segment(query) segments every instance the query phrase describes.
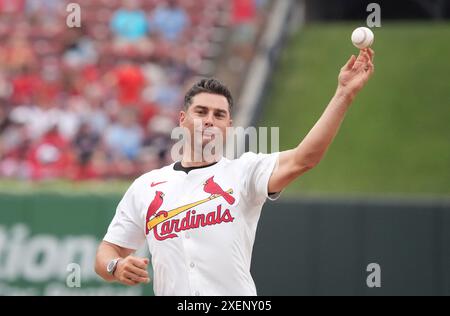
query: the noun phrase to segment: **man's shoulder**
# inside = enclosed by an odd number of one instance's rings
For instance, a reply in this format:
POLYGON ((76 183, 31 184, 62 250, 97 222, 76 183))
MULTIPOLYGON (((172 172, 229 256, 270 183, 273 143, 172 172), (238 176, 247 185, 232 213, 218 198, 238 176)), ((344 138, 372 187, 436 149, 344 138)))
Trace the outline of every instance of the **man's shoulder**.
POLYGON ((233 160, 232 161, 232 162, 239 163, 247 163, 264 156, 266 154, 250 152, 251 151, 247 152, 246 152, 240 156, 240 157, 233 160))
POLYGON ((252 152, 246 152, 239 157, 237 158, 233 158, 223 157, 221 163, 222 167, 228 168, 232 168, 245 169, 253 161, 254 161, 258 154, 256 154, 252 152))
POLYGON ((229 163, 243 168, 247 168, 253 165, 256 165, 266 160, 267 159, 276 159, 279 154, 278 152, 269 154, 263 153, 245 152, 247 153, 242 154, 240 157, 233 160, 229 160, 229 163))

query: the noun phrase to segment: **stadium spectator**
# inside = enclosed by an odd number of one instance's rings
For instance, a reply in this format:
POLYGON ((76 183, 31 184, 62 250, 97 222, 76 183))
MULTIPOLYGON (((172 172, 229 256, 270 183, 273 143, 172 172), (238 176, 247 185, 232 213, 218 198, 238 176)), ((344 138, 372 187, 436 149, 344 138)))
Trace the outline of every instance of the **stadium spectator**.
POLYGON ((28 162, 31 169, 31 178, 35 180, 47 180, 59 178, 66 178, 71 176, 73 171, 73 156, 71 152, 69 144, 66 139, 63 138, 59 132, 57 127, 54 126, 45 134, 43 138, 32 147, 28 156, 28 162))
POLYGON ((42 79, 37 72, 27 66, 23 66, 15 77, 12 81, 12 93, 11 100, 13 104, 18 105, 32 105, 35 101, 38 94, 41 90, 42 84, 42 79))
POLYGON ((2 58, 0 64, 2 68, 12 72, 16 72, 20 70, 24 67, 32 67, 36 62, 36 57, 30 44, 27 37, 28 33, 25 28, 19 27, 9 39, 6 45, 0 48, 0 55, 2 58))
POLYGON ((137 122, 135 110, 128 108, 120 111, 118 115, 117 122, 108 127, 104 135, 104 141, 109 150, 110 158, 114 161, 126 159, 131 161, 136 159, 139 153, 143 136, 143 132, 142 129, 137 122))
POLYGON ((173 72, 169 74, 167 80, 163 81, 153 89, 153 101, 163 107, 164 110, 168 111, 177 112, 180 108, 181 103, 182 105, 182 90, 177 80, 177 73, 173 72))
POLYGON ((22 179, 27 179, 31 177, 30 168, 26 158, 30 150, 32 142, 29 131, 26 125, 22 123, 8 122, 0 136, 0 176, 4 177, 22 179))
POLYGON ((112 18, 110 27, 115 37, 115 49, 121 53, 127 53, 132 52, 135 50, 139 53, 146 54, 150 53, 152 49, 152 45, 148 38, 149 26, 145 12, 140 9, 140 4, 139 0, 124 0, 124 6, 115 12, 112 18))
POLYGON ((118 90, 118 98, 119 102, 123 105, 132 105, 140 101, 141 95, 142 90, 146 83, 145 78, 139 66, 131 63, 126 63, 121 65, 114 71, 115 75, 115 79, 117 84, 118 90))
POLYGON ((9 124, 8 107, 4 101, 4 100, 0 98, 0 138, 1 136, 1 135, 8 126, 9 124))
POLYGON ((233 32, 231 42, 233 54, 230 60, 230 68, 236 71, 241 71, 245 63, 251 59, 253 55, 255 41, 257 37, 259 26, 260 9, 264 7, 267 1, 257 0, 233 0, 232 3, 231 16, 233 32))
MULTIPOLYGON (((0 69, 0 99, 2 102, 0 103, 6 103, 6 98, 7 100, 10 96, 12 91, 11 81, 8 77, 6 73, 3 73, 0 69)), ((2 58, 0 53, 0 59, 2 58)))
POLYGON ((26 0, 25 11, 28 16, 32 16, 34 18, 39 18, 43 22, 48 21, 53 24, 59 17, 59 16, 65 12, 65 7, 64 3, 60 0, 26 0))
POLYGON ((26 5, 25 0, 0 0, 0 13, 13 14, 23 13, 26 5))
POLYGON ((89 38, 84 32, 83 28, 74 28, 69 31, 65 42, 64 49, 63 60, 66 65, 75 68, 82 68, 86 66, 96 64, 98 59, 98 55, 96 47, 94 41, 89 38))
POLYGON ((137 165, 136 174, 141 174, 153 169, 157 166, 161 166, 161 164, 168 163, 171 161, 170 154, 172 142, 171 133, 176 124, 176 123, 172 117, 161 114, 157 114, 152 117, 144 127, 144 136, 141 144, 142 146, 137 159, 137 165))
POLYGON ((159 5, 155 10, 151 20, 150 24, 154 29, 164 40, 174 42, 180 39, 187 28, 189 24, 189 18, 187 14, 183 8, 178 4, 178 0, 167 0, 167 3, 159 5))
POLYGON ((91 161, 94 154, 100 142, 100 136, 92 127, 89 123, 83 122, 80 126, 78 131, 73 140, 73 145, 77 159, 78 167, 75 177, 78 180, 82 180, 95 178, 96 174, 93 172, 92 167, 91 161))

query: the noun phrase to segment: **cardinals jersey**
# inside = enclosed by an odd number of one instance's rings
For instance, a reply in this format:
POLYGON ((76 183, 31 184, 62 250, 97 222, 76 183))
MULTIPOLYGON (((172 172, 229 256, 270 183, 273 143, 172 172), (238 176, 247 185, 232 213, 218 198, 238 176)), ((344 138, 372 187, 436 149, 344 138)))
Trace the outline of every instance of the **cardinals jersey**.
POLYGON ((276 165, 279 154, 263 154, 245 153, 241 158, 233 160, 222 158, 216 164, 204 167, 187 169, 176 163, 145 174, 133 182, 118 205, 116 212, 104 240, 125 248, 139 249, 146 240, 150 251, 153 269, 154 294, 159 295, 184 296, 252 296, 257 294, 255 285, 250 272, 252 252, 258 222, 263 204, 268 199, 276 199, 278 195, 269 196, 268 189, 269 179, 276 165))

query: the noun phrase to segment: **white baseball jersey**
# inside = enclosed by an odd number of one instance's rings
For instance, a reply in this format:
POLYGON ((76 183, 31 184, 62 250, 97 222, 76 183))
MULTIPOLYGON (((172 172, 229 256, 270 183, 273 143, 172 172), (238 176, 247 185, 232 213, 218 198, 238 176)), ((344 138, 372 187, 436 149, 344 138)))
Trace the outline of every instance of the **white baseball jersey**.
POLYGON ((277 163, 279 154, 263 154, 245 153, 241 158, 233 160, 223 158, 215 164, 198 168, 183 168, 179 162, 145 174, 134 181, 118 205, 115 216, 110 225, 104 240, 125 248, 138 249, 146 239, 150 250, 154 274, 153 278, 155 295, 186 296, 253 296, 257 294, 255 285, 250 272, 252 252, 258 222, 262 207, 267 198, 276 199, 279 194, 269 197, 268 188, 269 179, 277 163))

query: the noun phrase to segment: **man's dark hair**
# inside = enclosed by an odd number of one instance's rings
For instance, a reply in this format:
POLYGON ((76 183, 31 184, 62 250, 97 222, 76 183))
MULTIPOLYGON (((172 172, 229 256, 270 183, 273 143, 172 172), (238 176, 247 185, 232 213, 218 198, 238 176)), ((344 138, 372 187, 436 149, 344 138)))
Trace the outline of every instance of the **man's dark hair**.
POLYGON ((203 79, 194 84, 192 88, 186 93, 185 98, 184 104, 186 111, 192 104, 193 98, 197 95, 203 93, 207 93, 221 95, 225 97, 228 100, 230 115, 234 104, 233 98, 230 91, 226 86, 216 79, 211 78, 209 79, 203 79))

